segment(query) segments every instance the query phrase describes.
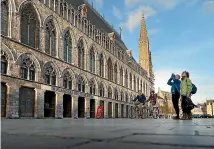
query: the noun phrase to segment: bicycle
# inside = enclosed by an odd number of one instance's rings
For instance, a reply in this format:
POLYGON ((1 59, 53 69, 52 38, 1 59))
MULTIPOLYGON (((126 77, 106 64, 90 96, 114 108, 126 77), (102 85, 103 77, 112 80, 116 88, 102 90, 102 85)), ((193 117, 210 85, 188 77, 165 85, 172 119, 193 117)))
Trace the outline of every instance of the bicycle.
POLYGON ((137 119, 138 118, 142 118, 143 119, 147 118, 147 106, 145 104, 147 103, 143 103, 143 105, 140 104, 135 104, 134 110, 136 114, 137 119), (139 106, 141 105, 143 107, 140 108, 139 106))

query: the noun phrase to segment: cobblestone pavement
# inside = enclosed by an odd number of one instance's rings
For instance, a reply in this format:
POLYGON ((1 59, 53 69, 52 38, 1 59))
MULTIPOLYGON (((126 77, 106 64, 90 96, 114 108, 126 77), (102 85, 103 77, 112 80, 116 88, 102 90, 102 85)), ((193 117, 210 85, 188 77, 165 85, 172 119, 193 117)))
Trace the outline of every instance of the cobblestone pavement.
POLYGON ((90 119, 33 119, 2 119, 2 149, 19 149, 17 148, 26 149, 86 149, 90 148, 95 149, 111 149, 115 148, 130 149, 143 149, 141 148, 156 149, 203 149, 214 148, 214 119, 197 119, 190 121, 159 119, 150 119, 146 120, 138 119, 90 119))

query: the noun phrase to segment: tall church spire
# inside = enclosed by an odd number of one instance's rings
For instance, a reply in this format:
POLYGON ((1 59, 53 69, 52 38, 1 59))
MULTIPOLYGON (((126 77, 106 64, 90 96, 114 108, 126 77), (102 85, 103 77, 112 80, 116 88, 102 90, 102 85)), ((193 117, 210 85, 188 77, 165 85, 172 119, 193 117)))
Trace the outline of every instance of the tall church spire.
POLYGON ((145 19, 143 14, 142 13, 141 25, 140 30, 139 45, 139 63, 141 67, 145 69, 149 74, 150 71, 150 58, 149 43, 146 27, 145 19))

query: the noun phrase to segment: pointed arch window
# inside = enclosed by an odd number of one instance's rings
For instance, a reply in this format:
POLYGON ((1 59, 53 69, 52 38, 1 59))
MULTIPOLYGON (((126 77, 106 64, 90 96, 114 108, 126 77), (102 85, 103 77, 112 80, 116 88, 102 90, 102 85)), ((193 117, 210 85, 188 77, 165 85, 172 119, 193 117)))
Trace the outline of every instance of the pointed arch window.
POLYGON ((91 80, 90 83, 90 94, 95 95, 95 91, 96 89, 94 81, 91 80))
POLYGON ((71 63, 71 59, 72 55, 71 56, 72 52, 71 50, 72 48, 72 44, 71 40, 70 33, 68 30, 64 35, 64 61, 71 63))
POLYGON ((146 94, 145 85, 145 81, 143 84, 143 90, 144 94, 146 94))
POLYGON ((83 78, 84 77, 80 77, 78 80, 78 91, 83 92, 85 92, 85 82, 83 78))
POLYGON ((45 38, 45 52, 50 55, 52 56, 56 56, 56 32, 54 24, 52 20, 50 20, 46 23, 45 38))
POLYGON ((133 90, 136 91, 136 77, 134 75, 134 79, 133 86, 134 86, 133 90))
POLYGON ((24 78, 25 79, 34 81, 35 79, 35 66, 33 62, 28 55, 22 55, 21 58, 20 74, 21 78, 24 78))
POLYGON ((137 83, 136 90, 139 91, 139 78, 137 78, 137 83))
POLYGON ((1 1, 1 34, 7 36, 8 36, 8 29, 9 15, 8 1, 1 1))
POLYGON ((122 91, 121 94, 121 101, 124 101, 124 95, 122 91))
POLYGON ((140 88, 141 92, 143 92, 142 81, 141 79, 140 84, 140 88))
POLYGON ((118 100, 118 92, 116 88, 115 90, 115 98, 114 96, 115 100, 118 100))
POLYGON ((57 14, 59 11, 59 0, 55 0, 55 10, 57 14))
POLYGON ((103 54, 100 54, 99 59, 99 71, 100 69, 99 75, 102 77, 104 77, 104 61, 103 54))
POLYGON ((109 86, 108 91, 108 98, 111 99, 112 99, 112 90, 109 86))
POLYGON ((129 81, 130 85, 130 89, 132 89, 132 74, 130 72, 130 83, 129 81))
POLYGON ((115 64, 114 69, 114 80, 116 84, 117 82, 117 64, 115 64))
POLYGON ((123 68, 121 66, 120 71, 120 84, 123 85, 123 68))
POLYGON ((85 53, 84 55, 85 52, 84 47, 83 40, 81 39, 78 44, 78 66, 83 69, 84 69, 85 63, 84 65, 85 59, 85 53))
POLYGON ((6 53, 1 53, 1 74, 7 74, 8 60, 6 55, 4 54, 6 53))
POLYGON ((60 15, 63 16, 63 11, 64 13, 63 8, 63 4, 64 3, 60 2, 60 15))
POLYGON ((37 48, 39 47, 39 22, 37 17, 38 17, 36 13, 34 8, 33 8, 32 4, 27 4, 22 8, 21 15, 21 42, 32 47, 37 48))
POLYGON ((126 93, 125 97, 125 101, 128 102, 128 94, 126 93))
POLYGON ((45 79, 45 83, 51 85, 56 85, 56 71, 50 63, 46 63, 48 64, 45 64, 44 69, 45 79))
POLYGON ((104 97, 104 94, 105 92, 103 84, 101 82, 99 89, 101 98, 102 97, 104 97))
POLYGON ((64 73, 66 74, 63 75, 63 87, 67 89, 72 89, 72 76, 71 75, 68 71, 64 73))
POLYGON ((94 50, 92 47, 90 50, 90 72, 95 73, 95 55, 94 50))
POLYGON ((108 80, 113 81, 113 68, 111 59, 109 58, 107 62, 107 64, 108 70, 107 68, 108 74, 108 80))
POLYGON ((125 86, 128 87, 128 73, 126 69, 125 76, 125 86))

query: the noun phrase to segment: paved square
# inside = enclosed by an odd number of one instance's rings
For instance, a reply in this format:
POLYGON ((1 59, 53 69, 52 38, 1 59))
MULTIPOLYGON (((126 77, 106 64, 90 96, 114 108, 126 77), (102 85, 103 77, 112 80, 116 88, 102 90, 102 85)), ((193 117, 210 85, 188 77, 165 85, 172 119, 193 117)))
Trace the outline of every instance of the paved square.
POLYGON ((201 148, 199 149, 214 148, 214 119, 197 119, 190 121, 159 119, 146 119, 148 120, 135 119, 76 119, 78 120, 70 119, 2 119, 2 149, 16 149, 18 148, 25 149, 86 149, 90 148, 97 149, 107 149, 116 148, 131 149, 129 148, 138 149, 146 148, 151 149, 193 149, 201 148))

